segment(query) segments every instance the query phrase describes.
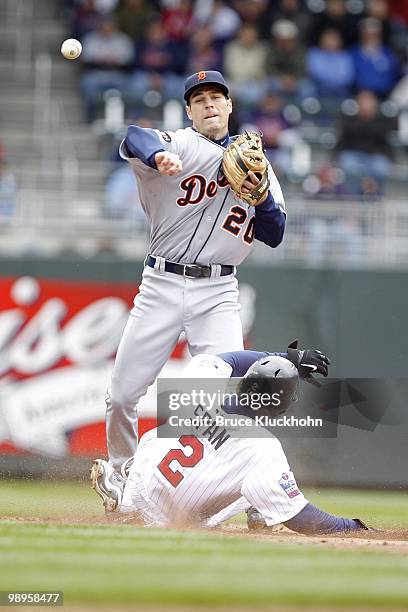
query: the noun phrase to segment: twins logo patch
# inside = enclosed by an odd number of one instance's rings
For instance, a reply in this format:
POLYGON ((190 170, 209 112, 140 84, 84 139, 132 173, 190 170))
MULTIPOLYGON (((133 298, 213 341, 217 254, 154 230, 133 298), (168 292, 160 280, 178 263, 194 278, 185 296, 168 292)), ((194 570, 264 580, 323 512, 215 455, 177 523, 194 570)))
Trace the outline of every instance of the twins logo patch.
POLYGON ((293 498, 300 494, 297 484, 293 476, 286 473, 283 473, 281 478, 278 483, 289 498, 293 498))

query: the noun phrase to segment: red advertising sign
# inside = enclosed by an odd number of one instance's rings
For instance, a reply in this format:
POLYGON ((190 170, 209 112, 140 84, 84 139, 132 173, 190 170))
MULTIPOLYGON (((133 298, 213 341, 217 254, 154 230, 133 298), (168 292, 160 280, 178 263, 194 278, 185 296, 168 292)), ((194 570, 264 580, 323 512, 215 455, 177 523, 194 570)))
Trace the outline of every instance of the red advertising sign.
MULTIPOLYGON (((104 421, 105 407, 104 399, 115 354, 137 287, 132 283, 112 283, 38 279, 31 277, 0 278, 0 453, 28 452, 49 456, 62 457, 68 455, 106 454, 104 421)), ((154 426, 154 420, 141 418, 140 433, 154 426)), ((178 346, 173 357, 180 357, 184 347, 178 346)))
MULTIPOLYGON (((13 453, 29 453, 51 457, 65 457, 71 455, 106 455, 105 428, 105 399, 116 352, 137 288, 133 283, 112 283, 89 281, 48 280, 31 277, 0 277, 0 454, 13 453)), ((139 436, 155 425, 156 395, 153 385, 139 404, 139 436)), ((242 285, 240 290, 244 335, 250 330, 254 316, 255 290, 247 285, 242 285)), ((186 343, 180 340, 162 374, 174 377, 179 375, 188 356, 186 343)))

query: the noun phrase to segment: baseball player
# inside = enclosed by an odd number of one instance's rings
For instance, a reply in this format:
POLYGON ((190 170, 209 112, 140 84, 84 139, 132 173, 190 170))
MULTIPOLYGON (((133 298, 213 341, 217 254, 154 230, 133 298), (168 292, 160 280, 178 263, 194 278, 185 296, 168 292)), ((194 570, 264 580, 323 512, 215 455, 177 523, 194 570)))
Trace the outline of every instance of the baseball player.
MULTIPOLYGON (((207 424, 197 425, 195 435, 190 432, 177 438, 157 438, 157 429, 147 433, 142 438, 126 480, 106 461, 95 459, 91 473, 93 487, 103 500, 106 510, 127 514, 147 525, 164 526, 189 524, 213 528, 241 511, 248 511, 248 527, 271 526, 282 523, 292 530, 307 534, 348 532, 368 528, 358 519, 340 518, 323 512, 308 502, 299 489, 279 441, 273 436, 264 439, 234 438, 207 424)), ((311 371, 327 376, 329 361, 320 351, 302 351, 289 347, 287 354, 249 351, 232 352, 216 356, 198 355, 191 360, 184 373, 186 377, 224 377, 245 375, 240 384, 240 391, 253 388, 254 381, 267 387, 271 396, 284 386, 285 391, 278 408, 268 407, 263 410, 270 414, 282 414, 296 397, 299 376, 311 381, 311 371)), ((245 410, 235 406, 234 411, 247 415, 245 410)))
MULTIPOLYGON (((228 87, 220 73, 215 71, 203 71, 186 78, 185 89, 186 112, 193 126, 173 132, 130 126, 120 148, 120 155, 130 163, 137 181, 142 205, 151 224, 150 251, 146 258, 142 281, 119 346, 107 399, 107 442, 110 461, 118 469, 123 461, 134 454, 137 442, 137 403, 154 381, 173 351, 181 332, 185 333, 191 355, 241 350, 243 346, 242 328, 239 314, 238 287, 235 275, 236 268, 250 252, 256 239, 276 248, 283 239, 286 218, 283 194, 271 166, 267 168, 269 187, 254 207, 236 196, 220 171, 224 150, 231 141, 228 131, 228 122, 232 107, 228 87)), ((250 171, 240 193, 252 193, 261 180, 250 171)))

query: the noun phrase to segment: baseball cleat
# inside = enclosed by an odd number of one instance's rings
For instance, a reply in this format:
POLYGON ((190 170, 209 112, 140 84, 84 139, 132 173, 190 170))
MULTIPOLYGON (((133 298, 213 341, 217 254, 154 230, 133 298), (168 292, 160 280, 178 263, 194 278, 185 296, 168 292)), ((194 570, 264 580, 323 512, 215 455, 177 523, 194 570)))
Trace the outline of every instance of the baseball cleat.
POLYGON ((134 460, 134 456, 132 456, 122 463, 120 470, 121 475, 125 480, 128 478, 130 469, 133 464, 134 460))
POLYGON ((102 499, 106 512, 117 512, 121 503, 125 481, 120 474, 116 472, 111 464, 101 459, 95 459, 90 472, 92 487, 102 499))

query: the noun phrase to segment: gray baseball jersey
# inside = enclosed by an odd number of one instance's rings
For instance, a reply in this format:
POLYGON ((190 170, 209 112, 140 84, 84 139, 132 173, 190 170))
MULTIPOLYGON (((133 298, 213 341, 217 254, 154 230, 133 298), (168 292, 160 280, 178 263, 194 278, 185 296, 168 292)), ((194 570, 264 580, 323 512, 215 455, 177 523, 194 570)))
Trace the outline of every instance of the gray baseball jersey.
MULTIPOLYGON (((190 127, 173 132, 153 130, 159 137, 164 149, 177 154, 183 163, 183 170, 175 176, 164 176, 137 158, 128 158, 123 141, 120 147, 120 156, 130 162, 138 182, 141 203, 151 223, 151 235, 150 254, 175 262, 186 263, 239 265, 252 249, 255 233, 255 209, 236 196, 220 173, 220 169, 224 148, 190 127)), ((282 191, 273 170, 269 165, 270 191, 276 204, 284 211, 285 207, 282 191)))

